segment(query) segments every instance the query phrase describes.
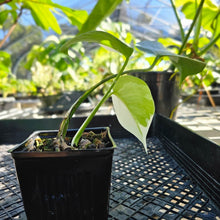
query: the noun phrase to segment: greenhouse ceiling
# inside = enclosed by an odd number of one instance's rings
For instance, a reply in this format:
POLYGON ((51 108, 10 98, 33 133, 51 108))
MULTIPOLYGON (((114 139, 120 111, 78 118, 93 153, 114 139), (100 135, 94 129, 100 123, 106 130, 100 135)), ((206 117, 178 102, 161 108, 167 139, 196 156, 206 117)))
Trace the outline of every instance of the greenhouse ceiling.
MULTIPOLYGON (((170 1, 164 0, 130 0, 128 1, 124 0, 118 8, 111 17, 113 21, 120 21, 131 25, 131 30, 138 38, 143 39, 154 39, 163 36, 174 36, 178 39, 178 28, 176 20, 173 12, 171 6, 170 1)), ((97 1, 95 0, 83 0, 85 1, 77 0, 72 1, 66 0, 54 0, 55 3, 75 9, 82 9, 87 10, 89 13, 97 1)), ((71 34, 75 33, 76 29, 68 24, 67 20, 59 15, 58 20, 61 25, 64 34, 71 34)), ((26 11, 25 13, 20 21, 21 24, 25 26, 32 25, 36 25, 32 18, 26 11)), ((43 32, 44 36, 45 37, 54 33, 51 31, 48 32, 43 32)), ((0 40, 4 35, 1 29, 0 40)), ((187 20, 186 23, 187 26, 187 20)))

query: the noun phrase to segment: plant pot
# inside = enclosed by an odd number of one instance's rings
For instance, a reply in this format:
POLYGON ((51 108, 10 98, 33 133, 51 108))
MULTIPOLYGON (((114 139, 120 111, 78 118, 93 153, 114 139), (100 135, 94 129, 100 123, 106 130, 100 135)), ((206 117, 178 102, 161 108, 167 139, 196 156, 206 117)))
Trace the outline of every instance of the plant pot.
POLYGON ((147 83, 151 91, 155 104, 155 112, 163 115, 167 117, 169 117, 172 111, 177 105, 179 101, 180 92, 179 91, 179 74, 177 74, 173 77, 171 77, 173 73, 174 72, 169 72, 165 71, 161 72, 157 71, 154 71, 150 72, 140 72, 132 73, 132 75, 138 77, 143 80, 147 83))
POLYGON ((39 97, 41 101, 42 105, 43 108, 47 108, 47 107, 52 105, 58 100, 59 100, 62 95, 63 94, 55 94, 57 95, 53 95, 41 96, 39 97))
MULTIPOLYGON (((35 132, 25 141, 14 149, 13 149, 11 153, 16 165, 16 169, 21 191, 26 214, 28 219, 34 220, 47 219, 65 220, 70 219, 84 220, 89 219, 107 219, 108 215, 108 204, 111 178, 112 158, 115 145, 111 137, 110 132, 108 137, 112 144, 112 147, 97 150, 93 149, 89 150, 82 150, 71 152, 64 151, 60 152, 22 152, 23 147, 26 142, 37 135, 44 138, 55 137, 57 132, 51 131, 44 131, 42 132, 35 132)), ((69 130, 67 136, 72 136, 77 130, 69 130)), ((98 128, 96 129, 90 129, 97 133, 104 130, 104 128, 98 128)))
POLYGON ((49 104, 48 102, 48 105, 43 107, 44 112, 48 114, 55 114, 62 113, 66 111, 68 111, 72 104, 73 103, 85 92, 83 91, 72 91, 70 92, 65 92, 62 94, 60 94, 54 102, 49 104))

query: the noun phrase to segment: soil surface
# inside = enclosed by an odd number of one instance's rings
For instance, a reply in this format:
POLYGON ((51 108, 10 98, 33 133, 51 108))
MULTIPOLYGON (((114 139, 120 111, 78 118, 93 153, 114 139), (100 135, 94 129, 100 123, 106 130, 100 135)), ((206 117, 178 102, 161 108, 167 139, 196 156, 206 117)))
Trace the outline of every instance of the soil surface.
POLYGON ((60 140, 56 138, 52 138, 44 139, 40 138, 39 136, 28 140, 25 145, 26 151, 32 152, 57 151, 57 152, 62 151, 87 150, 85 149, 99 149, 103 148, 110 147, 112 146, 111 142, 109 139, 108 135, 107 130, 105 131, 97 134, 92 131, 88 132, 84 132, 79 142, 78 146, 70 146, 71 141, 72 137, 66 137, 65 140, 60 140))

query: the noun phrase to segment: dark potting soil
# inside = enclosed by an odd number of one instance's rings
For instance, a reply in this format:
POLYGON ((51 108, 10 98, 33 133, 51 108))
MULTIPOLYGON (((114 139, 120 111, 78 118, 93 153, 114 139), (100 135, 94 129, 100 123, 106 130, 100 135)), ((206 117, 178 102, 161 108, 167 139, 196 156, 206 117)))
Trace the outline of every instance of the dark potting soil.
POLYGON ((26 150, 24 151, 35 152, 39 152, 50 151, 54 152, 67 151, 81 150, 92 149, 99 149, 103 148, 110 147, 112 146, 111 142, 109 139, 107 130, 97 134, 92 131, 86 132, 83 133, 78 145, 73 147, 70 145, 72 138, 73 137, 67 137, 66 136, 65 141, 60 140, 56 138, 50 138, 44 139, 38 136, 30 139, 26 142, 25 146, 26 150))

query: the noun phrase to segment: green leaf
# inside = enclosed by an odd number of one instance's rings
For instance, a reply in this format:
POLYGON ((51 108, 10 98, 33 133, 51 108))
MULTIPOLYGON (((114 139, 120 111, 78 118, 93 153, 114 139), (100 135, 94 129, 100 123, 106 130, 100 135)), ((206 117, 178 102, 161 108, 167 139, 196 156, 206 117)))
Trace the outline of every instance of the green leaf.
POLYGON ((10 67, 11 65, 11 57, 9 53, 8 55, 8 53, 4 51, 0 51, 0 63, 4 65, 5 66, 10 67))
POLYGON ((198 60, 188 58, 188 57, 181 56, 177 55, 172 55, 174 56, 169 56, 169 57, 171 61, 177 68, 181 74, 180 77, 180 83, 182 83, 182 82, 187 76, 196 74, 202 72, 202 71, 206 65, 205 63, 198 60))
POLYGON ((146 136, 150 126, 155 111, 154 102, 149 88, 146 83, 142 80, 133 76, 128 75, 120 77, 113 89, 112 99, 115 112, 118 119, 121 125, 130 132, 138 138, 143 144, 145 148, 146 152, 147 152, 146 140, 146 136))
POLYGON ((192 75, 201 72, 204 68, 206 64, 205 63, 195 59, 188 58, 188 57, 175 54, 169 51, 165 48, 164 49, 163 45, 158 42, 154 41, 144 41, 137 44, 137 48, 146 52, 148 52, 160 57, 164 56, 168 56, 171 61, 176 68, 177 68, 181 75, 180 78, 180 84, 188 75, 192 75))
POLYGON ((10 11, 8 10, 3 10, 5 11, 1 11, 0 14, 0 27, 1 29, 3 24, 7 18, 10 11))
MULTIPOLYGON (((213 28, 213 21, 216 19, 220 21, 219 11, 219 7, 210 0, 206 0, 204 3, 202 11, 202 26, 203 28, 212 32, 214 31, 213 28)), ((182 8, 181 10, 184 14, 187 19, 191 19, 192 20, 194 18, 196 10, 196 7, 198 7, 198 2, 193 0, 179 0, 181 1, 177 1, 177 6, 182 6, 182 8)), ((215 34, 218 35, 220 32, 219 22, 217 26, 216 25, 216 29, 217 29, 215 34)))
POLYGON ((28 54, 27 56, 27 60, 24 66, 26 69, 30 70, 32 66, 34 61, 36 60, 34 59, 38 59, 39 55, 43 52, 41 51, 44 51, 44 48, 38 45, 34 45, 31 50, 28 54))
POLYGON ((78 42, 89 42, 98 43, 104 46, 106 46, 122 54, 127 58, 130 57, 133 51, 133 49, 118 39, 112 35, 106 32, 98 31, 93 31, 89 32, 78 35, 74 38, 66 42, 60 49, 63 52, 67 53, 69 48, 74 44, 78 42))
POLYGON ((80 34, 83 33, 94 30, 101 22, 102 21, 114 11, 115 11, 116 7, 123 1, 121 0, 99 0, 93 9, 85 23, 83 25, 80 31, 80 34))
POLYGON ((26 1, 24 3, 24 7, 29 8, 31 11, 32 16, 34 19, 37 25, 46 30, 49 30, 49 28, 52 28, 56 33, 61 34, 62 31, 61 30, 57 21, 57 20, 51 11, 54 8, 50 5, 51 1, 49 0, 39 0, 38 2, 26 1))
POLYGON ((87 11, 83 10, 74 10, 70 8, 62 6, 58 4, 54 3, 51 2, 49 5, 55 8, 59 9, 66 15, 69 20, 69 22, 73 25, 77 26, 79 30, 80 28, 81 30, 82 25, 84 24, 88 17, 88 15, 87 11))

